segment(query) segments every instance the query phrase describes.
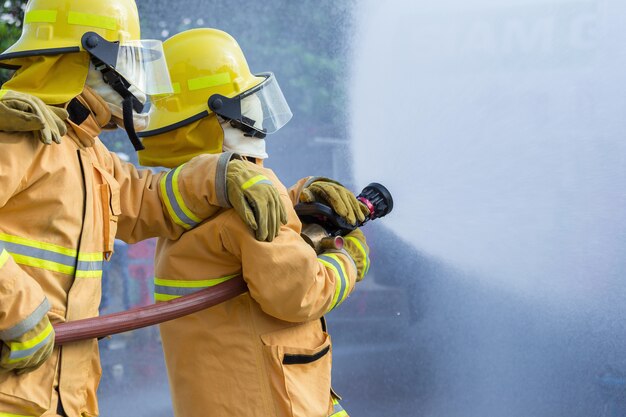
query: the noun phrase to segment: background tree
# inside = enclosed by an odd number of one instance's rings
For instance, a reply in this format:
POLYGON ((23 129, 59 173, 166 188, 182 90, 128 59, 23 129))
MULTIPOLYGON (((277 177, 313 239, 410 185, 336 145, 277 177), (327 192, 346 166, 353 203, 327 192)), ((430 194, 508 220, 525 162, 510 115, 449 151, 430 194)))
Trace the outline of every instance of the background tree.
MULTIPOLYGON (((26 4, 26 0, 5 0, 0 6, 0 51, 3 51, 13 44, 20 36, 22 23, 24 14, 24 8, 26 4)), ((0 84, 2 84, 8 80, 12 71, 5 69, 0 69, 0 84)))

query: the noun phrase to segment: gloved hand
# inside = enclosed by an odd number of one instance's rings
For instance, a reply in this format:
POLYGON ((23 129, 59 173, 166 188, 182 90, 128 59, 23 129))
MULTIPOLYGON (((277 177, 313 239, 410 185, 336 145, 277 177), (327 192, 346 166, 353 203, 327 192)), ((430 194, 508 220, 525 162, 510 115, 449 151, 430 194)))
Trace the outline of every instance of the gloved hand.
POLYGON ((370 251, 364 235, 361 230, 357 228, 351 232, 344 236, 344 248, 355 262, 357 269, 357 282, 362 280, 369 270, 370 264, 369 253, 370 251))
POLYGON ((370 212, 366 205, 357 200, 354 194, 340 184, 331 180, 325 179, 321 179, 311 183, 310 185, 303 189, 300 195, 299 200, 304 203, 319 202, 329 205, 335 212, 347 222, 354 226, 358 223, 363 222, 370 212))
POLYGON ((9 90, 2 90, 0 93, 0 131, 11 132, 32 132, 34 136, 47 146, 53 142, 60 143, 61 139, 67 132, 67 128, 64 121, 68 118, 68 112, 64 109, 47 105, 39 98, 28 94, 16 92, 9 90))
POLYGON ((7 340, 3 343, 0 355, 0 366, 1 370, 14 370, 19 374, 32 371, 36 369, 40 366, 48 359, 52 352, 54 347, 54 330, 47 316, 44 316, 35 327, 17 338, 13 340, 7 340))
POLYGON ((288 223, 285 209, 279 194, 270 181, 264 176, 253 170, 253 164, 239 160, 231 160, 228 165, 226 177, 226 183, 229 201, 235 210, 247 225, 255 231, 256 239, 260 241, 271 241, 278 235, 281 225, 288 223))

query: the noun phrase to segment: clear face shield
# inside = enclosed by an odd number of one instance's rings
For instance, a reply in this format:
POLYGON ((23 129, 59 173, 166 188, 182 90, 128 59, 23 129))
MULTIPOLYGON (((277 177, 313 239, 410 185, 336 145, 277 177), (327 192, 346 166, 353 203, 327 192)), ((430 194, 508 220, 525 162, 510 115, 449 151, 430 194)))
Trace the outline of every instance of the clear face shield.
POLYGON ((225 119, 230 120, 232 125, 244 131, 247 136, 263 138, 268 134, 274 133, 284 126, 292 118, 292 113, 276 80, 273 73, 254 74, 266 79, 255 87, 237 96, 230 98, 217 94, 212 95, 208 101, 209 108, 218 115, 225 119))
POLYGON ((102 73, 103 80, 115 90, 123 99, 122 103, 124 128, 136 150, 142 150, 143 146, 136 134, 133 124, 133 112, 141 113, 145 105, 131 91, 131 85, 146 95, 164 97, 173 92, 170 77, 161 42, 156 40, 136 40, 124 42, 110 42, 94 32, 86 32, 81 39, 82 47, 91 55, 91 59, 96 69, 102 73))
POLYGON ((109 42, 92 31, 83 35, 82 42, 83 48, 90 53, 97 66, 98 62, 119 74, 129 83, 148 96, 173 94, 173 90, 161 41, 155 40, 135 40, 123 42, 109 42))
POLYGON ((117 56, 117 60, 115 70, 121 75, 130 83, 147 95, 151 96, 172 94, 173 90, 163 50, 162 42, 157 40, 142 40, 140 41, 131 41, 120 45, 117 56))

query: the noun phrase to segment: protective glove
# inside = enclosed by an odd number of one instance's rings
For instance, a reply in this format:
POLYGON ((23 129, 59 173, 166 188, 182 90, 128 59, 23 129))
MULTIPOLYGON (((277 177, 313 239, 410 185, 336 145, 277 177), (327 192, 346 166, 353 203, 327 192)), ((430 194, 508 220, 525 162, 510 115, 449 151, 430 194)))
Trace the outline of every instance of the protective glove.
POLYGON ((301 191, 299 199, 302 203, 318 202, 323 203, 329 206, 341 217, 347 222, 353 226, 364 221, 367 215, 368 217, 370 212, 366 205, 357 200, 353 193, 338 183, 328 179, 321 179, 313 182, 301 191))
POLYGON ((357 268, 357 282, 362 280, 369 270, 370 264, 369 253, 370 251, 364 235, 361 230, 357 228, 345 236, 344 237, 344 245, 343 247, 354 261, 357 268))
POLYGON ((226 183, 229 202, 247 225, 255 231, 256 239, 260 241, 271 241, 278 235, 281 225, 288 223, 285 209, 279 194, 269 179, 253 170, 254 165, 244 161, 235 159, 229 162, 226 175, 226 183))
POLYGON ((11 132, 32 132, 35 137, 46 145, 50 145, 53 141, 58 144, 67 131, 65 121, 68 117, 68 112, 64 109, 47 105, 39 98, 28 94, 16 92, 9 90, 2 90, 0 93, 0 131, 11 132))
POLYGON ((39 367, 48 359, 52 352, 54 347, 54 330, 47 316, 44 316, 36 326, 16 339, 4 341, 0 355, 0 368, 3 370, 15 370, 17 374, 33 371, 39 367))

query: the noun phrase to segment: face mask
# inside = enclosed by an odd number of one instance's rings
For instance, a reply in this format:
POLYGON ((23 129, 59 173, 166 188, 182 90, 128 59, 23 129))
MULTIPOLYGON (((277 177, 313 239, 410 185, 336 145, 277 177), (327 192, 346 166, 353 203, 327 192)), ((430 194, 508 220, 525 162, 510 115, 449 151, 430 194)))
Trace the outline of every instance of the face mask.
POLYGON ((265 141, 266 140, 252 137, 246 137, 241 130, 231 126, 229 121, 222 121, 221 125, 224 132, 223 146, 223 150, 234 152, 240 155, 262 159, 268 158, 268 154, 266 152, 266 146, 265 141))
MULTIPOLYGON (((124 128, 122 103, 123 99, 114 89, 103 80, 102 73, 96 69, 91 63, 86 80, 86 85, 93 89, 107 104, 112 114, 112 119, 119 127, 124 128)), ((136 131, 144 130, 147 127, 149 119, 148 113, 137 113, 133 110, 133 125, 136 131)), ((142 103, 147 102, 147 96, 135 87, 131 85, 129 88, 130 92, 142 103)))

